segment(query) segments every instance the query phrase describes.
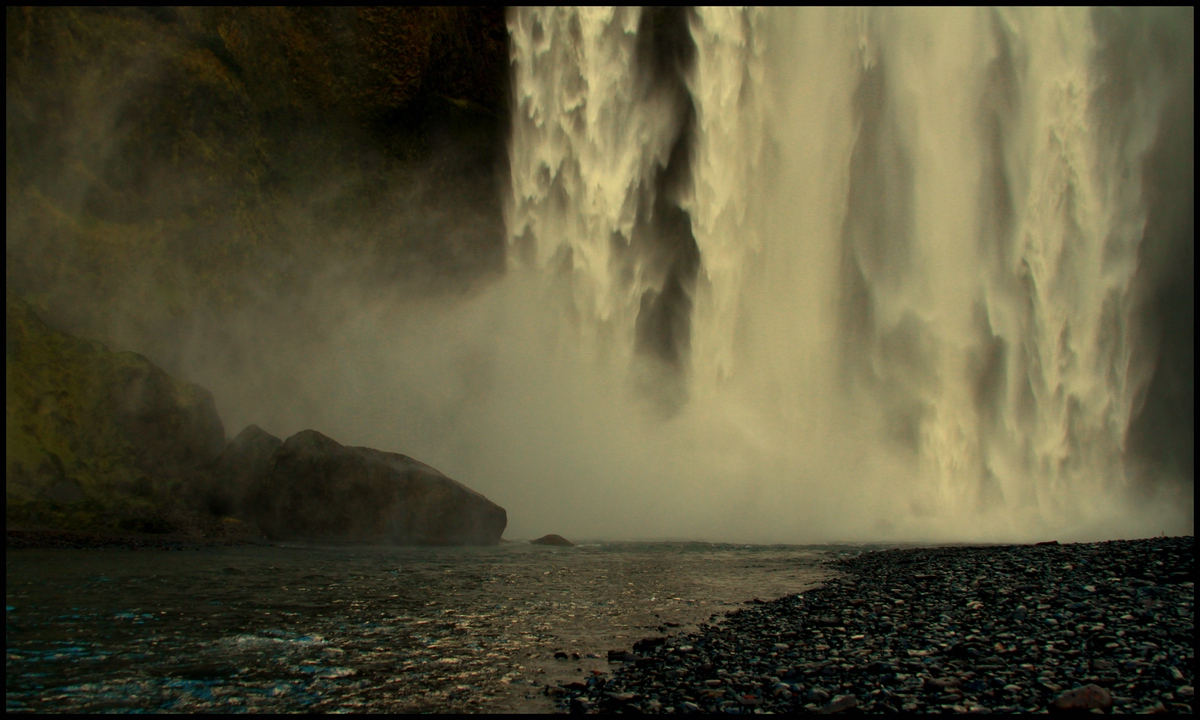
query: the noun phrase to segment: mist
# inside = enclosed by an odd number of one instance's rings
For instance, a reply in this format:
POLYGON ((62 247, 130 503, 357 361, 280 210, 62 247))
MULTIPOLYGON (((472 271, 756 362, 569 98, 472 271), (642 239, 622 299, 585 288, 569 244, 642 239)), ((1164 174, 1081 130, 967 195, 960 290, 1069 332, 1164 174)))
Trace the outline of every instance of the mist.
MULTIPOLYGON (((198 301, 185 311, 158 311, 160 284, 186 289, 206 277, 180 258, 120 276, 117 297, 94 313, 65 275, 35 292, 67 328, 140 352, 212 391, 229 436, 252 422, 281 437, 312 427, 340 442, 413 455, 507 508, 509 539, 556 533, 575 539, 680 539, 743 542, 1092 540, 1194 532, 1193 12, 1179 11, 509 10, 509 100, 495 157, 450 135, 432 154, 397 165, 401 180, 372 196, 369 215, 327 208, 364 191, 367 162, 339 167, 317 149, 288 155, 310 178, 260 226, 281 282, 241 269, 225 283, 237 302, 198 301)), ((103 113, 79 113, 78 129, 102 164, 125 163, 115 149, 123 96, 108 95, 103 113)), ((8 263, 59 251, 23 221, 9 183, 8 263)), ((66 205, 85 206, 96 193, 73 186, 66 205)), ((203 237, 236 231, 217 223, 203 237)))

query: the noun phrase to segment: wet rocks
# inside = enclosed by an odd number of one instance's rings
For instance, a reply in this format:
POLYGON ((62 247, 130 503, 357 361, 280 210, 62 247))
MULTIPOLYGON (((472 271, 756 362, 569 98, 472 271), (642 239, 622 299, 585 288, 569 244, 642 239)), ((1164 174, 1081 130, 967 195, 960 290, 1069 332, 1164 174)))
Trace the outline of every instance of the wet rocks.
POLYGON ((560 704, 573 712, 1004 712, 1191 712, 1194 693, 1194 541, 1189 537, 1083 544, 894 550, 866 553, 831 563, 844 574, 819 589, 735 611, 689 635, 639 641, 634 652, 610 651, 610 660, 625 662, 608 677, 592 678, 583 690, 565 690, 560 704))
POLYGON ((346 447, 315 431, 307 430, 288 438, 272 455, 268 469, 254 479, 248 493, 247 512, 270 538, 297 538, 399 544, 496 545, 507 523, 505 509, 427 465, 403 455, 360 447, 346 447))
POLYGON ((822 714, 829 714, 846 711, 856 708, 859 703, 857 698, 852 695, 844 695, 838 697, 826 705, 823 706, 817 711, 822 714))
POLYGON ((540 538, 528 542, 534 545, 555 546, 566 547, 574 547, 574 543, 557 534, 548 534, 540 538))
POLYGON ((667 639, 666 637, 647 637, 638 641, 633 644, 633 649, 635 653, 647 654, 655 652, 659 648, 664 645, 667 639))
POLYGON ((1112 697, 1109 691, 1095 684, 1090 684, 1061 693, 1052 703, 1052 708, 1059 710, 1090 710, 1094 709, 1107 710, 1111 708, 1113 703, 1112 697))

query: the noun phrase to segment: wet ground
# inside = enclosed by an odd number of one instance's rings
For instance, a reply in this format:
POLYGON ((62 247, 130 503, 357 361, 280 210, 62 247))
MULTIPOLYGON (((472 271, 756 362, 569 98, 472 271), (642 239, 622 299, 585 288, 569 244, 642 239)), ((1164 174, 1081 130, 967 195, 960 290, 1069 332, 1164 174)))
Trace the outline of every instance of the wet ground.
POLYGON ((210 547, 185 550, 9 550, 6 554, 6 688, 8 712, 184 711, 304 711, 449 712, 552 711, 543 688, 609 671, 606 652, 650 635, 685 632, 756 597, 768 599, 802 591, 832 575, 820 562, 848 549, 717 545, 701 543, 615 543, 556 548, 514 543, 492 548, 414 548, 279 546, 210 547))
POLYGON ((831 564, 841 574, 819 588, 766 603, 750 605, 694 632, 636 644, 613 673, 552 689, 561 707, 577 712, 715 712, 1034 713, 1053 711, 1192 714, 1194 695, 1194 538, 1190 536, 1096 543, 926 548, 863 553, 831 564))

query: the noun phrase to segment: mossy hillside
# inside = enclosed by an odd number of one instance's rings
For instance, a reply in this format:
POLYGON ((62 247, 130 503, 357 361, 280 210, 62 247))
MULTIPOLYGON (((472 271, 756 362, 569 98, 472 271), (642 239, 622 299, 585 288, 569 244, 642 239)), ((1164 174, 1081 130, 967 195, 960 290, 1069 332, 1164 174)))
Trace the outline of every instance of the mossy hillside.
POLYGON ((22 299, 6 291, 6 517, 7 523, 70 528, 147 529, 145 522, 166 530, 172 518, 199 511, 207 473, 221 450, 225 437, 210 394, 199 386, 170 378, 145 358, 132 352, 109 352, 101 343, 75 338, 48 328, 22 299))

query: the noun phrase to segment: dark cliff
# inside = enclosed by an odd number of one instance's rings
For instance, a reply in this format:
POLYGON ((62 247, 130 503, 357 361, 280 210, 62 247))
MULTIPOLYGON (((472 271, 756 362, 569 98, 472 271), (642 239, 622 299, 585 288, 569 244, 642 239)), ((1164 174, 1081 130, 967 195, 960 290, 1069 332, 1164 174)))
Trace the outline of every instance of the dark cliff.
POLYGON ((173 378, 140 354, 111 351, 98 342, 79 339, 51 329, 13 292, 6 292, 6 524, 9 529, 168 533, 212 537, 248 536, 261 529, 270 537, 406 544, 497 545, 507 523, 506 511, 487 498, 411 457, 362 447, 345 447, 313 430, 303 431, 283 442, 252 425, 228 443, 211 394, 203 387, 173 378), (253 520, 253 527, 231 516, 253 520))
POLYGON ((110 351, 98 342, 82 340, 47 328, 27 304, 10 292, 6 293, 6 522, 19 525, 97 530, 164 531, 203 528, 211 473, 225 444, 225 433, 211 394, 200 386, 172 378, 140 354, 110 351))
POLYGON ((170 356, 183 331, 198 315, 213 316, 310 283, 314 275, 339 266, 359 284, 420 277, 426 286, 459 287, 503 270, 504 239, 497 180, 503 173, 508 59, 502 8, 214 8, 102 9, 9 7, 6 11, 6 278, 9 287, 40 305, 57 327, 147 352, 171 369, 170 356))

